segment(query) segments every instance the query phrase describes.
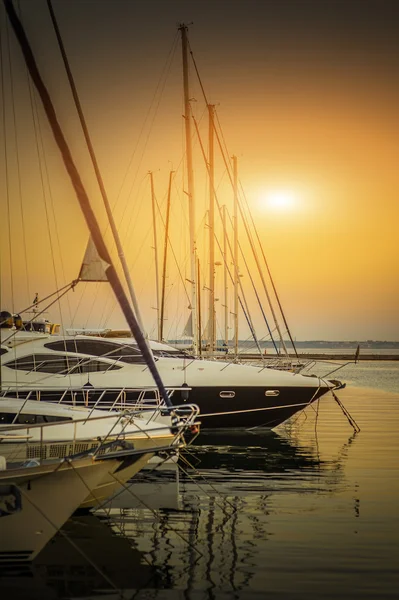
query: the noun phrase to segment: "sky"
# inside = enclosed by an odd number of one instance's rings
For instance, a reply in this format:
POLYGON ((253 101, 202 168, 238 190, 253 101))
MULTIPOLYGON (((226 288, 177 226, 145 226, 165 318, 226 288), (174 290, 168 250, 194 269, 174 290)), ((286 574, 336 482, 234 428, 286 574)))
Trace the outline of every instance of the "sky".
MULTIPOLYGON (((158 201, 163 220, 169 170, 175 170, 171 212, 171 245, 166 290, 167 336, 177 338, 189 313, 183 282, 190 278, 184 150, 181 56, 177 27, 182 22, 189 24, 189 40, 209 102, 215 104, 229 156, 236 154, 240 178, 293 336, 298 339, 399 340, 398 152, 399 100, 399 6, 397 2, 358 0, 181 1, 173 0, 52 0, 106 186, 126 252, 147 330, 154 333, 156 318, 155 268, 148 170, 153 171, 158 201)), ((2 309, 11 306, 16 311, 29 304, 36 290, 42 298, 77 276, 88 233, 37 99, 31 104, 27 74, 12 32, 7 33, 5 14, 1 8, 1 33, 3 53, 5 144, 2 150, 1 179, 2 309)), ((20 0, 22 19, 41 71, 110 248, 116 257, 44 0, 20 0)), ((123 320, 105 284, 80 284, 60 308, 54 305, 52 317, 67 327, 124 327, 123 320)), ((198 140, 194 138, 198 250, 203 288, 207 288, 208 234, 206 216, 209 188, 198 140)), ((208 148, 206 106, 191 66, 191 107, 199 125, 204 148, 208 148)), ((257 304, 249 276, 240 258, 241 279, 259 338, 267 336, 266 326, 257 304)), ((232 212, 232 192, 221 156, 217 155, 215 168, 218 199, 232 212)), ((238 233, 268 320, 272 318, 242 225, 238 233)), ((216 267, 218 333, 222 332, 223 266, 216 267)), ((157 214, 159 257, 163 246, 163 225, 157 214)), ((244 317, 240 314, 240 338, 250 336, 244 317)), ((220 243, 223 237, 219 220, 215 230, 220 243)), ((232 285, 228 292, 231 328, 232 285)), ((208 299, 203 289, 203 305, 206 313, 208 299)))

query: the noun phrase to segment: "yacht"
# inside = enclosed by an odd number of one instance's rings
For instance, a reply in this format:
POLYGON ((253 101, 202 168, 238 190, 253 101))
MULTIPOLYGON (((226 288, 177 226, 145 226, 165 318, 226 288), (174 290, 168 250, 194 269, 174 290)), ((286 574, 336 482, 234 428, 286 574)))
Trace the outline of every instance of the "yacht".
POLYGON ((184 432, 193 424, 198 412, 197 407, 185 407, 183 419, 176 416, 172 428, 170 416, 161 417, 152 410, 148 411, 142 410, 138 415, 131 411, 115 412, 107 412, 90 409, 30 400, 22 400, 15 397, 0 398, 0 454, 9 461, 44 460, 60 458, 86 452, 90 452, 99 457, 114 451, 114 446, 125 451, 127 459, 124 463, 117 465, 117 477, 115 472, 108 472, 95 491, 89 494, 81 504, 81 508, 91 508, 104 502, 137 473, 158 453, 168 456, 175 453, 182 444, 184 432))
POLYGON ((0 565, 4 563, 18 563, 33 560, 86 498, 89 490, 94 490, 104 478, 109 470, 116 470, 121 461, 117 457, 97 459, 87 455, 72 457, 68 459, 47 461, 43 464, 8 464, 4 457, 0 456, 0 565))
MULTIPOLYGON (((53 402, 62 402, 99 408, 114 406, 123 389, 123 401, 128 405, 133 405, 139 401, 157 402, 160 394, 155 394, 152 376, 136 344, 129 338, 106 338, 83 335, 62 335, 51 333, 51 327, 40 331, 12 331, 2 328, 1 356, 2 396, 17 393, 19 398, 40 399, 53 402)), ((253 366, 218 360, 209 360, 192 357, 166 344, 150 342, 157 368, 174 405, 195 404, 200 408, 202 429, 252 428, 257 427, 274 428, 337 386, 337 382, 324 380, 317 377, 258 366, 253 366)))

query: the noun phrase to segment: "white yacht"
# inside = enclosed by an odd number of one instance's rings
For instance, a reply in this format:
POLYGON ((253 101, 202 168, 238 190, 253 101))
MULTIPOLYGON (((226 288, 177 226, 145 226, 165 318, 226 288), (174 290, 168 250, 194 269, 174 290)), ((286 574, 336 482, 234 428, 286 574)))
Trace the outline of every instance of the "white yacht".
POLYGON ((167 455, 176 452, 182 443, 184 433, 194 422, 198 412, 197 407, 185 407, 184 416, 181 420, 176 416, 176 422, 171 426, 170 417, 161 417, 153 411, 140 411, 139 415, 126 411, 121 413, 101 411, 58 404, 7 397, 0 399, 0 454, 10 461, 22 461, 30 459, 45 460, 74 455, 84 452, 90 452, 99 457, 114 452, 114 445, 120 452, 121 446, 126 454, 126 460, 117 465, 117 475, 113 472, 108 473, 98 487, 82 503, 82 507, 89 508, 104 502, 119 488, 143 468, 154 455, 160 452, 167 455))
MULTIPOLYGON (((2 328, 1 371, 3 396, 17 392, 19 398, 34 398, 55 402, 68 402, 101 408, 112 406, 124 388, 124 402, 132 404, 143 398, 154 389, 152 376, 137 346, 132 339, 112 338, 78 335, 63 336, 51 333, 51 328, 41 331, 12 331, 2 328)), ((150 342, 159 373, 170 394, 174 406, 189 402, 199 406, 201 415, 201 427, 218 429, 231 428, 275 427, 335 387, 337 382, 325 381, 317 377, 262 367, 231 363, 218 360, 204 360, 190 356, 165 344, 150 342)))
POLYGON ((46 461, 46 464, 8 466, 4 457, 0 456, 0 564, 29 561, 34 559, 37 555, 87 497, 89 490, 95 490, 109 471, 117 468, 121 461, 117 458, 95 460, 92 456, 75 457, 65 460, 46 461))

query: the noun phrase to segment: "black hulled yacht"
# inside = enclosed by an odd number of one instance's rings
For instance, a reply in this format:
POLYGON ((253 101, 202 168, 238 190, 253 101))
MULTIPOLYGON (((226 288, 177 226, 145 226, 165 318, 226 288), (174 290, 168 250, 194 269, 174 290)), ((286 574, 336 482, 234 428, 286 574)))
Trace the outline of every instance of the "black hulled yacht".
MULTIPOLYGON (((68 336, 55 335, 45 328, 41 331, 14 331, 2 328, 1 362, 2 396, 18 393, 18 397, 93 406, 104 408, 113 406, 117 397, 126 404, 156 401, 158 397, 151 374, 133 339, 95 337, 86 335, 68 336)), ((247 428, 261 427, 274 428, 334 388, 337 383, 322 380, 317 377, 262 367, 231 363, 220 360, 208 360, 192 357, 166 344, 150 342, 158 370, 174 404, 193 403, 199 405, 202 428, 210 429, 247 428)))

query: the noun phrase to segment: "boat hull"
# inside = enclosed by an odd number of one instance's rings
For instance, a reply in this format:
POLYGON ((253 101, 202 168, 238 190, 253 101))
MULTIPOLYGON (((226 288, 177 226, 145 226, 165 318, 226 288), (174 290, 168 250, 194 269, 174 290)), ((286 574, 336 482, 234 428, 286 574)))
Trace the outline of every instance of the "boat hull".
MULTIPOLYGON (((246 429, 255 427, 270 428, 276 427, 319 398, 329 391, 331 387, 311 385, 306 386, 291 385, 279 386, 251 385, 199 386, 197 385, 182 391, 175 391, 170 401, 176 406, 186 404, 196 404, 200 410, 201 429, 246 429), (222 397, 227 390, 234 397, 222 397), (278 395, 267 395, 275 393, 278 389, 278 395)), ((92 408, 95 404, 97 409, 109 409, 120 391, 110 388, 104 394, 102 390, 78 390, 66 395, 63 390, 56 389, 40 391, 41 401, 58 402, 63 398, 63 403, 92 408), (103 399, 96 405, 101 394, 103 399)), ((124 407, 133 406, 139 400, 139 392, 133 391, 127 391, 124 400, 124 407)), ((20 389, 17 394, 20 399, 30 392, 20 389)))
POLYGON ((176 404, 183 404, 185 401, 199 405, 200 412, 201 429, 247 429, 257 427, 272 429, 276 427, 297 413, 329 391, 327 387, 290 387, 280 388, 278 396, 266 396, 268 390, 264 387, 240 387, 229 387, 229 392, 234 393, 234 397, 224 398, 220 396, 223 391, 213 387, 198 387, 189 391, 187 400, 181 397, 181 392, 177 392, 171 400, 176 404))
POLYGON ((87 494, 87 489, 93 489, 102 480, 107 469, 116 467, 117 461, 111 461, 108 465, 103 462, 94 463, 88 458, 83 465, 64 463, 54 473, 54 466, 46 473, 46 467, 39 467, 31 469, 19 469, 13 475, 7 471, 0 472, 0 498, 1 504, 0 517, 0 563, 29 561, 33 560, 82 502, 87 494))

